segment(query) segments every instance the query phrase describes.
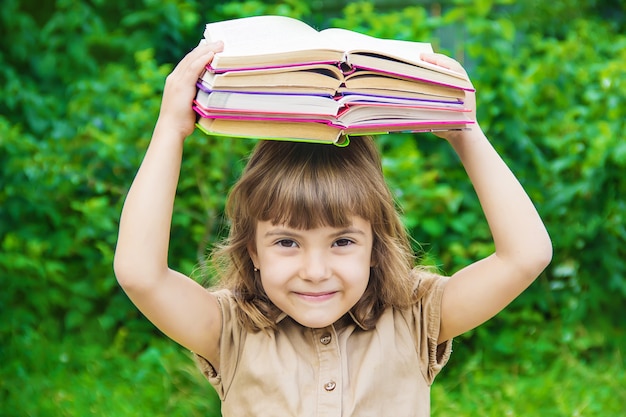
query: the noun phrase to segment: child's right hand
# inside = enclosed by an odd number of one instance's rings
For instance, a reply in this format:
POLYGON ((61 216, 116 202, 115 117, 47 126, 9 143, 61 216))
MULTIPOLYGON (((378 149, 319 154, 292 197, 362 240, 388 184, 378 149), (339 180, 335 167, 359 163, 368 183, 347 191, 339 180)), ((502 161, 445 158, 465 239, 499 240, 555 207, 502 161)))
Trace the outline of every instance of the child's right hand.
POLYGON ((165 84, 157 126, 159 130, 164 129, 183 140, 194 131, 196 116, 191 107, 196 94, 196 83, 206 67, 212 60, 215 54, 223 50, 223 42, 213 42, 199 45, 187 54, 167 77, 165 84))

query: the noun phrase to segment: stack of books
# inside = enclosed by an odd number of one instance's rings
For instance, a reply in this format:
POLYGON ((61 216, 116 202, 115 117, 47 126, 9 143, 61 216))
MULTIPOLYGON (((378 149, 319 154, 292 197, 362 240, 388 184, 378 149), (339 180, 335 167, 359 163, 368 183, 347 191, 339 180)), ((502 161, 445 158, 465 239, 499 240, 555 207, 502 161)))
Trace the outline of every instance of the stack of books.
POLYGON ((474 122, 468 109, 464 107, 465 92, 474 90, 466 75, 423 61, 420 54, 433 52, 431 44, 415 42, 376 38, 348 30, 335 28, 319 31, 296 19, 280 16, 258 16, 206 24, 203 42, 224 41, 224 50, 216 55, 198 81, 194 109, 198 115, 197 126, 207 134, 285 140, 342 143, 348 135, 376 134, 400 131, 427 131, 461 129, 474 122))

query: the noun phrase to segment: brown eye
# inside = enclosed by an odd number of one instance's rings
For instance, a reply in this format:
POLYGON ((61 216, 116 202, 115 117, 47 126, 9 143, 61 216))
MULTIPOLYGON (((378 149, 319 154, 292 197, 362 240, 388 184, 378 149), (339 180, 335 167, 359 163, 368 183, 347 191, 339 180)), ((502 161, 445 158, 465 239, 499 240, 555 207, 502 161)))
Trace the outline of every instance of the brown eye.
POLYGON ((282 239, 278 241, 275 244, 281 247, 290 248, 297 247, 297 243, 294 241, 290 239, 282 239))
POLYGON ((348 246, 353 243, 354 243, 352 240, 343 238, 345 239, 340 239, 334 242, 333 246, 336 246, 340 247, 344 246, 348 246))

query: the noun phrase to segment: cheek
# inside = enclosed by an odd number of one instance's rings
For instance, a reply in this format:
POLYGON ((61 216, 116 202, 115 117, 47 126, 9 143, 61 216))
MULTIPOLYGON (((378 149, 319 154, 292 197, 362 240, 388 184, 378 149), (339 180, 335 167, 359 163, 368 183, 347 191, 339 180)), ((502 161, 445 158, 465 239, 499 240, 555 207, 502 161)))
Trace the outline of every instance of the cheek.
POLYGON ((287 275, 284 267, 280 266, 280 263, 265 262, 260 269, 259 276, 260 284, 268 295, 272 292, 274 292, 285 286, 287 279, 287 275))
POLYGON ((359 263, 358 265, 354 265, 350 270, 347 270, 344 276, 349 278, 350 284, 356 289, 360 291, 364 292, 368 285, 370 278, 371 267, 367 264, 359 263))
POLYGON ((363 292, 365 292, 365 291, 369 284, 371 277, 371 268, 368 267, 364 272, 363 278, 361 282, 363 292))

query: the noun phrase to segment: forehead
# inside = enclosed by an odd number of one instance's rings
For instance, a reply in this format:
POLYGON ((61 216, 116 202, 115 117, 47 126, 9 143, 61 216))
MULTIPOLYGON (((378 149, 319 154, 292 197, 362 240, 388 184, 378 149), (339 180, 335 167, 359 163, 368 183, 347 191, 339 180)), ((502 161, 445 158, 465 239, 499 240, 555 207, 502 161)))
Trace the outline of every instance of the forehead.
POLYGON ((357 217, 371 221, 379 216, 379 207, 374 198, 366 191, 367 187, 348 181, 344 178, 323 178, 324 174, 316 176, 307 176, 291 177, 287 175, 278 178, 271 184, 265 184, 254 191, 255 195, 248 206, 250 216, 258 221, 268 222, 274 225, 282 225, 293 229, 306 230, 324 227, 345 228, 358 222, 357 217))

